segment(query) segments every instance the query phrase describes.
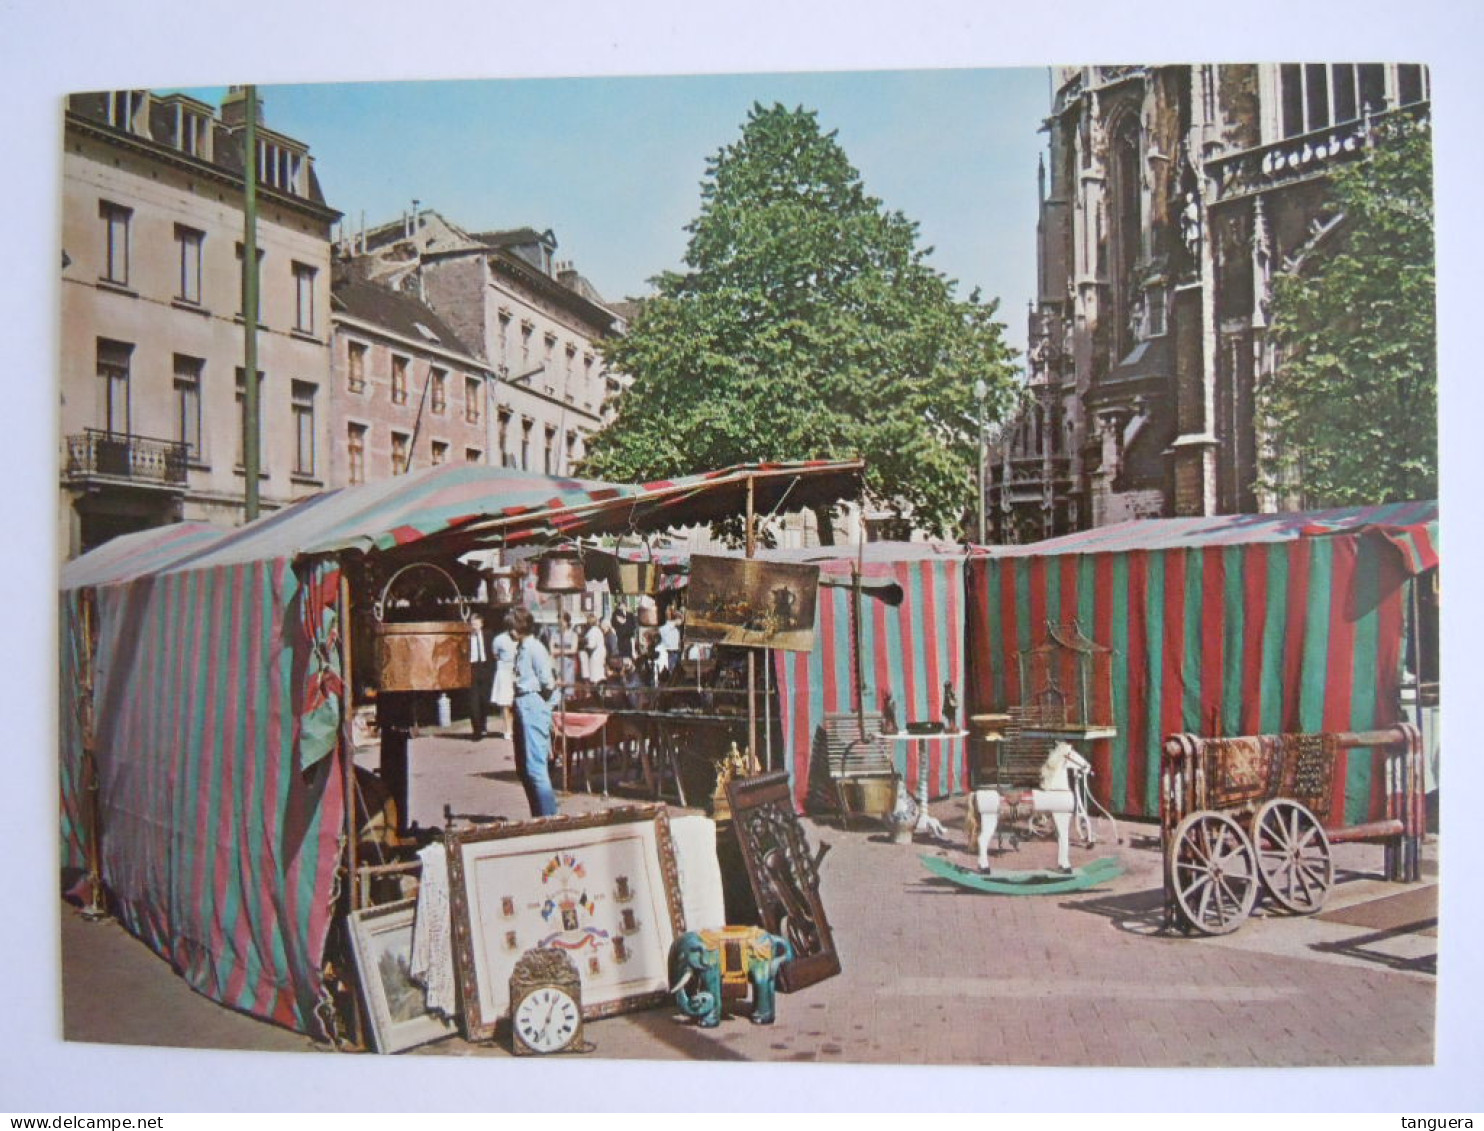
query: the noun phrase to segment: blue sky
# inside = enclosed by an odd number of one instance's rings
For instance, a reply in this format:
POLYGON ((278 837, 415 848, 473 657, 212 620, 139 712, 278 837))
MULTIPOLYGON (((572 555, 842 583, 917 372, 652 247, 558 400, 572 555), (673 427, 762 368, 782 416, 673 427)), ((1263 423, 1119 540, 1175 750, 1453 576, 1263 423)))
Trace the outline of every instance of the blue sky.
MULTIPOLYGON (((560 249, 607 299, 643 294, 652 275, 679 266, 686 242, 683 226, 697 214, 706 159, 736 138, 752 104, 777 102, 817 110, 822 127, 833 130, 872 194, 919 223, 921 244, 935 248, 930 262, 968 292, 974 285, 999 298, 1009 340, 1022 349, 1026 308, 1034 287, 1038 128, 1048 109, 1048 70, 1042 67, 742 75, 276 85, 260 87, 266 125, 309 144, 327 199, 353 225, 391 220, 418 200, 467 228, 550 227, 560 249)), ((192 91, 215 103, 223 90, 192 91)))

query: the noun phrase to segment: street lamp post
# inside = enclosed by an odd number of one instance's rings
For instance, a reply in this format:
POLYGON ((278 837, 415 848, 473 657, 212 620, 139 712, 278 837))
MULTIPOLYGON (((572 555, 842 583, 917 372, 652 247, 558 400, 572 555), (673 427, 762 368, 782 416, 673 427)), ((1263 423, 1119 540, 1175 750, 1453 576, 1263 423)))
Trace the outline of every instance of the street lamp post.
POLYGON ((986 426, 985 411, 988 388, 983 378, 976 378, 974 386, 974 393, 977 404, 978 438, 977 453, 977 520, 978 542, 981 546, 986 544, 986 426))

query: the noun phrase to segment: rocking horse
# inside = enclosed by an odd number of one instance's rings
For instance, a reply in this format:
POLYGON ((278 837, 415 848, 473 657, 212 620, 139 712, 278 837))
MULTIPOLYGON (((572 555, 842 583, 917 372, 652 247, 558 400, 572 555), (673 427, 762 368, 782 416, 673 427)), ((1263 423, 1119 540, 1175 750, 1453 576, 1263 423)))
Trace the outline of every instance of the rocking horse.
POLYGON ((1073 820, 1077 820, 1084 840, 1092 843, 1091 824, 1086 805, 1086 778, 1091 770, 1090 763, 1067 742, 1059 741, 1054 744, 1040 769, 1040 789, 1007 791, 991 788, 976 790, 970 796, 966 825, 970 849, 977 848, 978 867, 982 873, 990 874, 988 851, 1002 817, 1013 819, 1039 814, 1048 814, 1054 826, 1058 843, 1057 866, 1060 873, 1070 876, 1070 833, 1073 820))
POLYGON ((1067 741, 1056 742, 1040 770, 1040 789, 1020 790, 980 789, 971 794, 966 824, 970 850, 977 850, 978 872, 937 856, 920 857, 931 873, 965 887, 984 892, 1009 895, 1056 894, 1086 889, 1108 882, 1123 871, 1122 861, 1115 856, 1096 859, 1074 870, 1070 863, 1070 832, 1075 820, 1087 845, 1093 844, 1086 780, 1091 771, 1090 764, 1067 741), (1058 838, 1057 870, 990 873, 988 851, 1003 818, 1018 819, 1043 814, 1050 816, 1058 838))

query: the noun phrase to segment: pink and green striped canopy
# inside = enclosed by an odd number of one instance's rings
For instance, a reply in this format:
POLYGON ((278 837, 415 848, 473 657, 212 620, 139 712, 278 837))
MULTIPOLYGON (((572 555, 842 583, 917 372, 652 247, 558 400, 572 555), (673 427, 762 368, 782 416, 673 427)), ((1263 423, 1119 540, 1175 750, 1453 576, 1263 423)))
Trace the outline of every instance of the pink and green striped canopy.
POLYGON ((187 522, 121 537, 66 565, 61 574, 61 836, 64 867, 83 868, 90 852, 84 755, 85 687, 92 691, 103 878, 125 925, 171 963, 194 988, 217 1001, 318 1036, 331 1035, 322 960, 335 913, 345 809, 343 643, 337 603, 341 553, 393 552, 426 542, 425 550, 450 555, 482 545, 519 545, 584 534, 655 530, 738 514, 750 499, 760 514, 835 500, 859 490, 861 463, 850 461, 754 465, 636 486, 554 478, 472 464, 444 465, 393 479, 320 494, 233 531, 187 522), (84 608, 97 610, 90 640, 84 608))
MULTIPOLYGON (((1437 503, 1415 502, 1314 512, 1133 521, 1024 546, 994 548, 989 557, 970 559, 968 649, 975 711, 994 711, 1024 701, 1018 655, 1045 640, 1046 625, 1076 621, 1089 637, 1113 649, 1111 690, 1097 692, 1092 710, 1117 727, 1117 737, 1094 744, 1095 787, 1104 803, 1125 814, 1151 816, 1158 812, 1158 771, 1162 738, 1177 731, 1211 735, 1368 730, 1397 722, 1401 669, 1414 576, 1437 565, 1437 503)), ((1352 757, 1348 772, 1336 774, 1336 812, 1354 824, 1377 810, 1383 783, 1372 778, 1368 761, 1352 757)))

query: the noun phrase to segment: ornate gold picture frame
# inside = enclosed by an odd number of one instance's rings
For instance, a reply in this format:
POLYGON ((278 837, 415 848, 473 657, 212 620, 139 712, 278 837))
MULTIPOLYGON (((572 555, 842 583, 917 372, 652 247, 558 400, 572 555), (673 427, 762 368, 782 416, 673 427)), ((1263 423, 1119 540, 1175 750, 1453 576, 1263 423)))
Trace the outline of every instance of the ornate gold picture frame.
POLYGON ((509 978, 521 954, 534 947, 554 947, 568 953, 582 977, 583 1017, 590 1019, 661 1004, 668 995, 668 956, 673 939, 685 929, 676 861, 666 811, 663 805, 630 806, 584 816, 558 817, 451 831, 446 834, 454 950, 466 1035, 471 1040, 490 1040, 509 1007, 509 978))

